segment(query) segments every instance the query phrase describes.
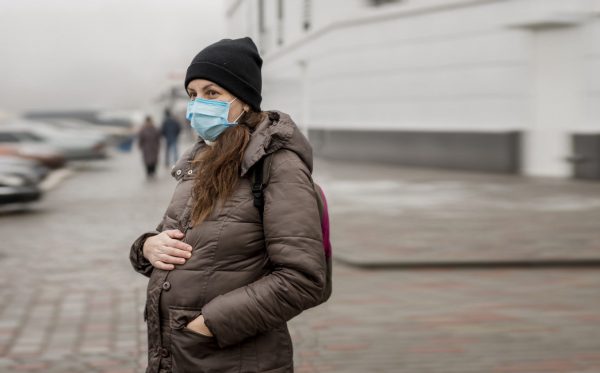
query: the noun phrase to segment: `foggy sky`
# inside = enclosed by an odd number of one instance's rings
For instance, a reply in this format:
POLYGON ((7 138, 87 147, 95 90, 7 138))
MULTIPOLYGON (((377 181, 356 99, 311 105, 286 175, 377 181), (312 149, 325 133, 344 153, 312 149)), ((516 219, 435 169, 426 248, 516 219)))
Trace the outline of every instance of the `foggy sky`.
POLYGON ((15 112, 31 109, 78 109, 99 108, 134 109, 154 99, 169 81, 183 85, 183 74, 194 55, 206 45, 225 37, 223 1, 201 0, 0 0, 0 112, 15 112))

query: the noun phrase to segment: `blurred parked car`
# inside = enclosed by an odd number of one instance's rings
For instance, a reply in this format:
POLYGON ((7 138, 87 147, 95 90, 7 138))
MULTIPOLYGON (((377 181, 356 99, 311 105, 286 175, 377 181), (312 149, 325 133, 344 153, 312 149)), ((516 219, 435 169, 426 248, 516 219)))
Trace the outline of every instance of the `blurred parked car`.
POLYGON ((38 143, 2 143, 0 140, 0 155, 7 155, 37 161, 43 165, 51 169, 56 169, 62 167, 66 164, 66 159, 58 150, 50 146, 38 143))
POLYGON ((33 174, 28 175, 23 169, 19 170, 15 170, 9 167, 4 167, 0 162, 0 204, 31 202, 41 199, 42 192, 38 185, 38 181, 33 174))
MULTIPOLYGON (((49 128, 55 130, 65 131, 70 134, 79 135, 95 138, 107 142, 110 140, 110 134, 102 129, 89 123, 82 121, 70 119, 63 119, 53 118, 55 119, 35 121, 34 126, 49 128)), ((28 120, 25 122, 21 119, 20 123, 30 123, 32 122, 28 120)))
POLYGON ((49 145, 59 150, 67 160, 83 160, 102 159, 107 157, 106 140, 103 136, 79 133, 77 131, 73 131, 55 128, 48 124, 35 122, 12 122, 12 123, 0 126, 0 144, 29 143, 49 145))
POLYGON ((50 169, 42 164, 38 161, 30 159, 21 158, 9 155, 0 155, 0 170, 14 173, 23 174, 36 182, 40 182, 50 173, 50 169))
POLYGON ((103 135, 108 145, 114 145, 119 143, 130 136, 133 130, 129 127, 106 124, 93 123, 71 118, 53 118, 49 119, 45 119, 42 121, 61 129, 82 131, 84 133, 103 135))

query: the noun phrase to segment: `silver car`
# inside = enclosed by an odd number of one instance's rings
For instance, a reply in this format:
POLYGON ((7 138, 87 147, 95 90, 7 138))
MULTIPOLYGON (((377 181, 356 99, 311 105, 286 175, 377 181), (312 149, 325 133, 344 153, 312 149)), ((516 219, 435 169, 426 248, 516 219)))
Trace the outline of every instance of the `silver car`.
POLYGON ((42 191, 39 186, 41 178, 39 171, 33 163, 22 162, 4 159, 0 156, 0 205, 19 203, 31 202, 39 200, 42 195, 42 191))
POLYGON ((28 121, 20 121, 6 124, 0 126, 0 144, 5 143, 40 143, 48 145, 60 151, 67 160, 83 160, 102 159, 107 157, 107 150, 106 137, 102 135, 75 130, 59 129, 51 125, 45 123, 28 121))

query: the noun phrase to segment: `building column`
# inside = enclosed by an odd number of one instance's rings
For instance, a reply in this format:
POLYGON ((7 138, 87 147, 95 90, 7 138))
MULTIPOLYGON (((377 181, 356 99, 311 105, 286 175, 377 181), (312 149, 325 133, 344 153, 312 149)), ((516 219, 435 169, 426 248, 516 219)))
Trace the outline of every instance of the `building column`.
POLYGON ((531 75, 532 88, 531 93, 531 119, 529 125, 525 128, 522 146, 524 174, 534 176, 569 177, 572 173, 572 165, 566 160, 571 156, 570 133, 582 122, 584 95, 583 46, 583 27, 575 25, 547 25, 531 28, 532 42, 531 75))

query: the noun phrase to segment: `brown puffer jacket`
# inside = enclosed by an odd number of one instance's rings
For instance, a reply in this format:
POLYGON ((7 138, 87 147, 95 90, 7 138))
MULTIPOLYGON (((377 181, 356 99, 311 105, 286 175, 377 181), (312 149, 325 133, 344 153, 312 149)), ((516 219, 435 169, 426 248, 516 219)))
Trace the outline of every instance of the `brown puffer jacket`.
POLYGON ((293 372, 293 348, 286 322, 303 311, 318 304, 324 287, 326 268, 319 213, 312 181, 312 147, 289 116, 280 112, 271 112, 253 133, 243 158, 239 186, 222 207, 213 211, 207 220, 190 228, 191 190, 194 174, 189 161, 207 146, 201 139, 181 157, 171 173, 178 181, 173 197, 156 231, 146 232, 136 239, 131 248, 130 259, 135 270, 149 277, 146 306, 144 313, 148 329, 148 373, 167 372, 181 373, 186 372, 293 372), (183 241, 193 246, 192 257, 169 272, 155 268, 142 256, 143 243, 147 237, 169 229, 179 229, 186 234, 183 241), (253 204, 251 168, 256 161, 270 153, 270 162, 264 162, 264 212, 262 223, 258 210, 253 204), (204 314, 205 322, 215 337, 202 336, 185 326, 200 314, 204 314))

